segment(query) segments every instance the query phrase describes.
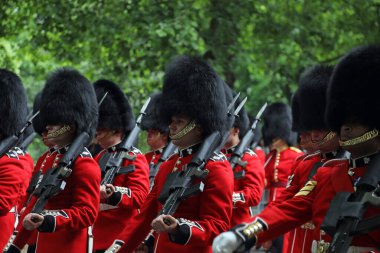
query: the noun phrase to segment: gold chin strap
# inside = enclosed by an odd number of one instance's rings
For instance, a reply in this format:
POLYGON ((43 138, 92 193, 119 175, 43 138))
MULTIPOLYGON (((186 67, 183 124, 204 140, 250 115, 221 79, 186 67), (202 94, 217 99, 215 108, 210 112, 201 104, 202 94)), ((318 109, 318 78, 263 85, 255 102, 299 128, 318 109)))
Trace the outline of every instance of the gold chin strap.
POLYGON ((170 138, 173 140, 177 140, 183 137, 184 136, 196 127, 196 125, 197 125, 195 120, 191 120, 183 129, 176 134, 175 135, 171 135, 170 138))
POLYGON ((376 128, 374 129, 363 134, 363 135, 356 138, 345 141, 339 141, 340 146, 342 147, 351 146, 365 142, 374 138, 378 136, 379 133, 377 129, 376 128))
POLYGON ((48 138, 55 138, 71 130, 71 127, 68 125, 64 125, 64 126, 57 130, 48 134, 47 137, 48 138))
POLYGON ((317 145, 321 145, 326 143, 333 139, 336 135, 336 133, 331 131, 322 139, 322 140, 316 143, 317 145))

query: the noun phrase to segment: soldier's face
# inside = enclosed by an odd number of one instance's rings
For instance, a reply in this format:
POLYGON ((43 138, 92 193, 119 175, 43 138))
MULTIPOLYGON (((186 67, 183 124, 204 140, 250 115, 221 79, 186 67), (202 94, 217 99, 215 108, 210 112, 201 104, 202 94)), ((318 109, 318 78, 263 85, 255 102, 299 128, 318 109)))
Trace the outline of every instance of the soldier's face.
POLYGON ((146 141, 152 150, 156 150, 161 148, 165 146, 166 144, 167 138, 166 134, 163 134, 161 133, 157 130, 152 129, 148 129, 147 134, 146 141))
POLYGON ((122 137, 122 135, 121 131, 117 131, 109 129, 101 128, 102 129, 97 129, 95 139, 96 137, 96 142, 104 149, 112 146, 117 144, 121 141, 122 137))
POLYGON ((47 132, 46 137, 48 142, 52 143, 58 147, 63 147, 71 143, 74 138, 75 128, 74 126, 70 125, 47 125, 46 128, 47 132))
MULTIPOLYGON (((379 152, 380 148, 380 136, 365 140, 353 145, 341 146, 345 149, 350 152, 352 157, 356 158, 372 154, 379 152)), ((345 141, 351 140, 362 136, 366 133, 372 130, 368 127, 360 124, 354 123, 346 123, 341 126, 340 133, 340 140, 344 142, 345 141)))
POLYGON ((316 145, 312 143, 312 136, 311 131, 304 131, 306 132, 302 132, 299 134, 300 138, 300 146, 308 152, 306 153, 312 153, 316 151, 317 149, 316 145))
MULTIPOLYGON (((196 125, 193 129, 186 134, 180 138, 176 139, 172 139, 173 144, 179 147, 180 149, 188 147, 198 143, 201 142, 202 138, 202 131, 200 126, 196 125)), ((189 117, 185 115, 175 115, 177 116, 172 116, 170 125, 169 126, 170 136, 173 136, 177 134, 181 131, 190 123, 192 119, 189 117)))

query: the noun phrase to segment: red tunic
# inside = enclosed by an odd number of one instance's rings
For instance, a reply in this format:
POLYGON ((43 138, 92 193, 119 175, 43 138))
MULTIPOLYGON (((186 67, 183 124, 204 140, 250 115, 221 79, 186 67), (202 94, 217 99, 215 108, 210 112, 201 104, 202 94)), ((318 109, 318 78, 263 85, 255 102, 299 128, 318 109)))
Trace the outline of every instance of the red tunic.
MULTIPOLYGON (((252 219, 260 218, 267 224, 268 230, 263 232, 258 235, 258 241, 265 241, 284 233, 304 223, 311 219, 315 227, 313 230, 313 240, 320 241, 331 242, 331 237, 320 230, 320 226, 325 216, 331 201, 337 192, 353 192, 352 177, 348 175, 349 165, 348 160, 329 160, 323 167, 319 168, 316 175, 293 198, 285 202, 273 206, 273 211, 269 213, 262 213, 252 219), (278 218, 272 218, 274 214, 278 218)), ((380 247, 380 228, 363 235, 358 235, 353 238, 352 245, 363 247, 380 247)), ((365 212, 365 217, 376 215, 380 212, 380 208, 371 207, 365 212)), ((367 168, 367 164, 363 166, 354 168, 355 176, 362 176, 367 168)), ((305 252, 311 252, 311 249, 305 249, 305 252)))
POLYGON ((20 148, 13 148, 0 158, 0 226, 1 230, 0 237, 0 249, 4 248, 13 232, 17 206, 21 202, 26 190, 26 182, 28 181, 31 174, 30 159, 20 148))
POLYGON ((252 151, 254 151, 262 162, 264 164, 265 164, 266 156, 266 155, 263 149, 259 146, 258 146, 252 151))
MULTIPOLYGON (((264 180, 265 174, 263 164, 257 155, 251 150, 247 149, 242 158, 242 161, 247 163, 245 168, 243 168, 239 165, 236 165, 233 172, 245 171, 245 177, 238 179, 234 179, 233 206, 233 213, 231 219, 231 228, 245 221, 250 219, 251 215, 249 207, 258 205, 261 199, 264 187, 264 180)), ((231 157, 233 151, 228 150, 226 154, 227 158, 231 157)))
MULTIPOLYGON (((148 164, 145 157, 137 148, 128 154, 137 158, 132 162, 126 159, 123 163, 123 167, 134 166, 134 171, 127 174, 122 174, 116 175, 113 184, 116 188, 116 192, 106 200, 102 200, 98 217, 94 225, 94 250, 104 250, 113 243, 117 236, 127 225, 133 217, 137 215, 141 206, 144 202, 149 191, 149 173, 148 164)), ((95 159, 98 163, 102 156, 108 151, 104 150, 96 156, 95 159)), ((113 154, 115 151, 111 151, 113 154)))
POLYGON ((288 177, 289 177, 292 171, 293 165, 297 157, 303 154, 298 148, 291 147, 279 152, 276 150, 272 150, 267 156, 265 167, 265 180, 266 186, 269 190, 269 203, 276 200, 276 199, 285 188, 287 184, 288 177))
MULTIPOLYGON (((214 155, 205 165, 205 169, 209 170, 209 173, 203 181, 205 185, 204 191, 183 201, 182 202, 173 216, 179 220, 179 230, 178 234, 172 235, 161 233, 155 239, 154 252, 161 253, 165 252, 200 253, 212 253, 212 242, 215 237, 222 232, 230 229, 230 219, 232 211, 233 176, 231 167, 223 154, 219 153, 214 155)), ((188 164, 194 155, 184 152, 192 149, 190 148, 172 156, 167 162, 163 163, 155 179, 153 188, 149 194, 140 214, 133 219, 117 238, 125 242, 125 246, 119 252, 132 252, 143 240, 150 230, 150 223, 157 215, 163 206, 157 199, 164 185, 167 175, 174 170, 180 170, 184 169, 184 165, 188 164)), ((199 179, 193 183, 199 183, 199 179)))
MULTIPOLYGON (((31 231, 24 230, 22 226, 22 221, 26 215, 25 211, 20 217, 20 221, 18 224, 17 231, 19 231, 23 230, 23 232, 18 234, 18 235, 14 241, 13 244, 20 249, 22 249, 25 245, 26 244, 32 245, 36 243, 37 237, 37 230, 31 231)), ((42 171, 44 171, 49 168, 52 168, 54 161, 54 159, 57 154, 56 150, 54 149, 50 149, 41 155, 37 161, 32 174, 33 177, 37 172, 42 171)), ((26 202, 30 199, 30 194, 26 194, 22 202, 22 206, 25 207, 28 203, 26 202)))
POLYGON ((145 156, 147 161, 149 165, 150 166, 155 165, 158 161, 162 154, 163 150, 164 149, 158 149, 160 150, 150 151, 145 154, 145 156))
MULTIPOLYGON (((66 182, 65 189, 57 195, 49 199, 43 213, 44 219, 43 223, 38 229, 36 253, 48 253, 87 252, 88 227, 94 223, 98 212, 100 199, 99 195, 100 175, 100 169, 96 162, 91 156, 86 148, 79 157, 75 161, 72 172, 66 182)), ((53 161, 52 166, 45 166, 41 168, 44 175, 50 167, 55 167, 60 160, 64 155, 65 149, 61 149, 58 154, 47 159, 45 164, 49 164, 53 161)), ((15 245, 22 245, 33 236, 33 232, 21 229, 14 242, 15 245)), ((33 197, 26 209, 23 216, 30 212, 38 198, 33 197)))

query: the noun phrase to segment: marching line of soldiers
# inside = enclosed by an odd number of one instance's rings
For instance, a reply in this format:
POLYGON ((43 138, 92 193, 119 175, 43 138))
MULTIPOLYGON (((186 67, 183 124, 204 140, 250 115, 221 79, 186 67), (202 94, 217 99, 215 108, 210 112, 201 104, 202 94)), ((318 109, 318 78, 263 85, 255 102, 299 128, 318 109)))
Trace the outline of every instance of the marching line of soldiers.
POLYGON ((291 106, 278 102, 263 107, 252 121, 244 108, 245 101, 223 81, 209 64, 199 58, 184 56, 173 58, 166 66, 162 91, 152 94, 135 119, 127 97, 117 84, 109 80, 101 79, 93 83, 76 70, 67 68, 58 69, 49 75, 43 89, 35 98, 32 117, 28 116, 26 95, 20 78, 9 70, 0 69, 0 116, 0 228, 0 248, 9 253, 23 251, 42 253, 79 252, 97 253, 128 252, 244 252, 261 246, 273 252, 380 252, 380 232, 379 228, 380 203, 377 190, 380 174, 378 153, 380 146, 377 93, 380 82, 380 46, 366 46, 356 48, 343 57, 335 67, 317 65, 306 70, 299 79, 299 86, 293 97, 291 106), (22 143, 30 135, 25 131, 31 124, 46 146, 46 152, 41 155, 35 164, 22 143), (147 132, 147 143, 152 150, 144 155, 135 145, 140 129, 147 132), (250 207, 260 205, 265 187, 269 195, 267 206, 259 213, 252 214, 250 207), (265 155, 259 145, 259 120, 263 121, 262 139, 269 152, 265 155), (94 155, 87 148, 91 143, 102 149, 94 155), (295 147, 298 141, 303 151, 295 147))

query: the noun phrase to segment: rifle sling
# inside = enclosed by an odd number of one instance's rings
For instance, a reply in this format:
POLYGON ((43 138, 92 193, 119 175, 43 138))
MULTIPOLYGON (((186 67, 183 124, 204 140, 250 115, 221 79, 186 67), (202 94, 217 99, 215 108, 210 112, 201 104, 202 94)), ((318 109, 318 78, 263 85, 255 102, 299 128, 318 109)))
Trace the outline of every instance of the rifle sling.
POLYGON ((318 162, 316 163, 315 163, 309 173, 308 177, 307 182, 316 174, 318 169, 325 163, 321 162, 318 162))

